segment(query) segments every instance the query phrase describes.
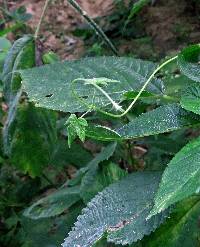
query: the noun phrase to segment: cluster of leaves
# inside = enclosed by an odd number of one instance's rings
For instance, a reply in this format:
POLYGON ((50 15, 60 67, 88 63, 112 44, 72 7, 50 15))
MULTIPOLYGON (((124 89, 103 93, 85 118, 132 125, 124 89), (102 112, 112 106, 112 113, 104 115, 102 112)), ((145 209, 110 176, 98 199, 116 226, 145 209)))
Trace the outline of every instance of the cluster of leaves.
MULTIPOLYGON (((1 113, 2 134, 0 175, 0 213, 1 217, 0 242, 4 246, 21 246, 25 247, 48 246, 57 246, 62 243, 64 247, 86 247, 97 246, 130 245, 134 247, 159 246, 200 246, 200 234, 198 222, 200 213, 200 154, 200 138, 195 138, 200 121, 200 70, 199 65, 200 45, 193 45, 186 48, 169 64, 160 71, 160 78, 153 77, 143 92, 140 91, 144 84, 156 70, 158 64, 129 57, 108 57, 88 58, 72 61, 59 62, 56 55, 50 53, 43 55, 43 63, 49 64, 37 67, 35 38, 30 35, 26 35, 15 41, 13 45, 5 38, 0 38, 0 76, 3 96, 0 101, 5 106, 1 113), (128 106, 141 92, 134 108, 123 115, 128 106), (139 159, 134 153, 135 149, 143 152, 139 159)), ((132 15, 150 1, 140 1, 132 9, 132 15)))
MULTIPOLYGON (((111 127, 91 123, 90 118, 77 118, 74 113, 87 111, 91 112, 96 111, 96 115, 89 113, 98 123, 103 116, 97 112, 112 112, 117 110, 113 108, 113 101, 123 106, 136 96, 141 87, 157 66, 153 63, 131 58, 104 57, 83 59, 79 61, 63 62, 38 68, 19 71, 22 78, 23 90, 27 92, 30 101, 34 102, 40 107, 72 113, 68 121, 69 125, 68 132, 69 144, 77 135, 83 142, 86 137, 101 141, 117 141, 119 146, 128 140, 136 140, 142 137, 156 135, 199 125, 199 95, 198 82, 200 81, 199 64, 200 45, 193 45, 183 50, 177 57, 177 65, 181 72, 178 80, 172 78, 169 82, 167 76, 163 76, 163 81, 159 79, 153 79, 140 98, 140 104, 151 104, 156 102, 157 107, 138 116, 134 116, 134 109, 128 114, 128 123, 124 124, 122 119, 107 118, 103 120, 111 127), (79 78, 87 82, 93 78, 93 83, 83 84, 79 78), (184 86, 179 84, 179 80, 186 81, 184 86), (93 85, 96 79, 96 86, 101 85, 101 90, 93 85), (109 79, 110 83, 105 83, 105 77, 109 79), (172 85, 177 90, 169 90, 172 85), (73 86, 75 79, 77 83, 73 86), (109 100, 108 95, 113 99, 109 100), (102 79, 104 83, 99 83, 102 79)), ((105 236, 107 241, 117 244, 132 244, 158 228, 151 238, 145 237, 141 244, 145 246, 155 246, 160 241, 168 241, 168 246, 198 246, 199 242, 198 219, 195 215, 199 215, 199 196, 189 198, 191 207, 186 209, 183 225, 181 216, 184 210, 179 209, 186 206, 178 206, 180 201, 185 205, 183 200, 198 193, 200 188, 199 177, 200 173, 199 155, 200 139, 198 138, 188 143, 185 147, 181 148, 181 143, 177 151, 181 149, 174 157, 168 164, 162 175, 163 167, 154 169, 150 166, 145 167, 148 171, 137 172, 127 176, 119 182, 112 184, 91 200, 78 219, 75 226, 66 239, 63 246, 92 246, 105 236), (179 230, 174 238, 169 240, 164 230, 169 224, 172 234, 178 223, 179 230), (159 228, 159 226, 171 212, 177 217, 179 221, 168 220, 159 228), (193 234, 184 234, 185 229, 184 224, 191 224, 193 234), (162 231, 164 237, 160 240, 161 236, 158 232, 162 231), (181 241, 184 236, 185 242, 181 241), (175 209, 170 207, 175 205, 175 209)), ((113 183, 112 176, 104 177, 110 181, 103 183, 101 178, 96 177, 97 171, 96 165, 93 160, 88 166, 80 170, 77 174, 73 186, 80 184, 80 194, 84 202, 88 202, 96 192, 101 191, 108 183, 113 183)), ((167 135, 161 136, 154 143, 155 147, 170 153, 170 145, 175 149, 176 142, 167 135), (164 142, 164 149, 160 142, 164 142)), ((109 158, 113 154, 112 150, 105 158, 109 158)), ((100 155, 110 149, 110 144, 100 155)), ((32 217, 29 209, 28 216, 32 217)), ((101 160, 98 154, 96 159, 101 160)), ((121 175, 116 178, 121 179, 121 175)), ((38 206, 39 201, 34 206, 38 206)))

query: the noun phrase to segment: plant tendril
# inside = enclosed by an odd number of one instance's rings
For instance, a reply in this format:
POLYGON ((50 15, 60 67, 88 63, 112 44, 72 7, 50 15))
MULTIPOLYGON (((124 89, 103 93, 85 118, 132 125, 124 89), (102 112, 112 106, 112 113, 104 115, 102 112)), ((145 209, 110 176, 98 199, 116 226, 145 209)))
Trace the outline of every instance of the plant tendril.
POLYGON ((102 110, 94 105, 92 103, 91 105, 89 104, 84 100, 80 97, 78 95, 74 88, 74 86, 75 82, 80 81, 87 81, 87 79, 81 78, 76 79, 72 81, 72 92, 74 96, 77 100, 83 104, 91 111, 91 110, 95 110, 100 112, 111 117, 116 118, 120 118, 124 116, 130 111, 137 101, 141 95, 153 78, 162 68, 173 61, 177 59, 178 56, 177 55, 169 59, 157 67, 150 76, 144 84, 140 90, 137 95, 132 102, 128 107, 126 110, 124 110, 114 101, 113 100, 101 87, 94 83, 90 83, 90 85, 92 85, 98 90, 102 93, 103 93, 105 97, 109 100, 116 110, 119 110, 123 113, 119 114, 115 114, 102 110))

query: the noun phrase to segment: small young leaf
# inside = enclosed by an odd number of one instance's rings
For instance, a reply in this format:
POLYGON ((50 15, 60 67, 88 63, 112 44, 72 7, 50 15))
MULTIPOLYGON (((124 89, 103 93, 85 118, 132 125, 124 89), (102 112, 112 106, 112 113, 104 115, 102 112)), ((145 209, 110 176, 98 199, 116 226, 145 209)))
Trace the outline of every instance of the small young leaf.
POLYGON ((200 186, 200 182, 199 178, 200 174, 200 138, 198 138, 189 143, 178 152, 168 165, 168 166, 164 172, 159 189, 155 198, 155 204, 151 212, 149 217, 158 213, 167 208, 171 205, 179 201, 188 197, 193 194, 198 193, 200 186))
POLYGON ((68 125, 67 129, 68 135, 68 143, 69 147, 70 147, 72 143, 75 139, 78 136, 83 143, 85 141, 86 131, 86 127, 88 126, 87 121, 83 118, 77 118, 75 114, 71 114, 66 123, 66 125, 68 125))

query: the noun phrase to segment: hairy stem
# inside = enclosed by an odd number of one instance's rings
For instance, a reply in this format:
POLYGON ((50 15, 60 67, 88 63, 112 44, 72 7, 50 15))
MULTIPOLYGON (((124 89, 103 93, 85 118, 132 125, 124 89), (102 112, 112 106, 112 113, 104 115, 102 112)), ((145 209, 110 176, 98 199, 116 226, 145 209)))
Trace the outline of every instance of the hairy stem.
POLYGON ((75 0, 67 0, 70 5, 79 13, 81 14, 81 15, 89 24, 96 32, 104 41, 110 48, 115 55, 118 55, 118 53, 114 45, 113 44, 106 35, 100 27, 100 26, 97 25, 96 22, 93 21, 93 19, 89 17, 89 16, 81 7, 75 0))
POLYGON ((42 13, 39 20, 38 24, 36 28, 36 29, 34 36, 36 40, 38 37, 41 25, 44 18, 45 13, 49 3, 50 3, 50 0, 45 0, 45 3, 43 8, 42 13))

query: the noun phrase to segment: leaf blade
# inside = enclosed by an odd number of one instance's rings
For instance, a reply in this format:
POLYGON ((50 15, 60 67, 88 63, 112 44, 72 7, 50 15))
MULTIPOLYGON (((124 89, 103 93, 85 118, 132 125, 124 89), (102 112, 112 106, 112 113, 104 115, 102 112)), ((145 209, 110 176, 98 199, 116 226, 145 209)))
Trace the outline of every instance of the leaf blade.
POLYGON ((188 197, 189 196, 195 193, 199 190, 200 186, 199 175, 200 177, 200 157, 199 153, 200 149, 200 138, 196 138, 198 139, 192 141, 182 148, 175 156, 168 165, 163 175, 160 186, 155 198, 155 204, 149 216, 150 217, 155 214, 160 212, 168 207, 173 204, 188 197))
POLYGON ((110 186, 100 193, 89 203, 87 208, 83 210, 83 214, 79 216, 74 228, 64 242, 63 247, 76 247, 74 246, 90 247, 106 233, 108 234, 108 241, 120 244, 129 244, 136 241, 144 236, 144 234, 148 234, 158 226, 162 222, 166 215, 167 214, 157 216, 149 221, 146 221, 146 217, 152 205, 152 201, 160 179, 160 174, 156 172, 154 173, 144 172, 142 173, 135 173, 116 183, 110 186))
MULTIPOLYGON (((156 65, 150 62, 129 58, 103 57, 98 58, 87 58, 76 61, 68 61, 57 63, 50 65, 43 66, 29 70, 25 70, 21 71, 21 75, 23 82, 23 88, 28 94, 30 101, 35 102, 38 106, 61 111, 74 113, 75 112, 81 112, 89 109, 72 95, 71 82, 78 78, 88 79, 95 78, 102 78, 102 77, 118 81, 117 83, 109 83, 105 89, 114 100, 118 102, 122 100, 125 92, 132 91, 139 91, 141 87, 152 72, 155 69, 156 65), (112 69, 113 73, 109 73, 112 69), (50 95, 52 97, 46 97, 50 95)), ((83 86, 83 82, 79 83, 76 89, 77 93, 82 97, 87 97, 88 104, 94 103, 99 107, 105 107, 111 104, 102 93, 98 92, 90 85, 83 86)), ((158 79, 154 79, 147 88, 147 90, 153 93, 162 94, 164 87, 162 82, 158 79)))

